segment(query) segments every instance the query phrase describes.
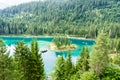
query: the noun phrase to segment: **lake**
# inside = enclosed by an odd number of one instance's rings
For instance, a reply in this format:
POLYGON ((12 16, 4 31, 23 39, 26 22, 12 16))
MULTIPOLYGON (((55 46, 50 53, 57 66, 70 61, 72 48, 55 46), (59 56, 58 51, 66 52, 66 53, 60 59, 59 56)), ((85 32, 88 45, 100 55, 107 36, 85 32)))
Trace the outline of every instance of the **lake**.
MULTIPOLYGON (((37 36, 36 40, 37 39, 40 50, 42 50, 46 49, 48 50, 47 52, 42 54, 43 62, 44 62, 44 66, 46 74, 47 74, 53 71, 53 68, 55 65, 56 60, 58 56, 64 56, 65 59, 67 56, 67 51, 65 52, 55 52, 48 49, 48 43, 49 44, 52 40, 54 38, 50 37, 40 37, 38 38, 37 36)), ((76 49, 71 51, 72 59, 73 63, 76 63, 76 59, 80 56, 80 53, 82 49, 84 46, 88 46, 89 47, 89 51, 91 51, 93 46, 95 42, 94 40, 90 40, 80 39, 71 38, 69 39, 73 42, 72 43, 77 45, 79 47, 76 49)), ((14 47, 12 46, 17 44, 15 43, 18 41, 24 40, 27 45, 30 46, 30 43, 33 38, 32 37, 28 38, 24 37, 5 37, 1 36, 0 39, 3 39, 6 44, 10 47, 14 47)), ((11 50, 11 55, 13 55, 13 51, 12 53, 13 50, 11 50)))

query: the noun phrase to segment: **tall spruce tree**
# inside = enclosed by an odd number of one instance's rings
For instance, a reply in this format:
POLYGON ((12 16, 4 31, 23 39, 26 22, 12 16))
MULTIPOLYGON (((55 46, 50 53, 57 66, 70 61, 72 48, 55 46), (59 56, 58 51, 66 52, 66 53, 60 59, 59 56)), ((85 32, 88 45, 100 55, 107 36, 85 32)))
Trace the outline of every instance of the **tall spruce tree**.
POLYGON ((54 80, 65 80, 65 70, 66 72, 65 67, 65 61, 63 57, 64 56, 59 56, 57 59, 55 67, 54 77, 55 75, 54 80))
POLYGON ((83 72, 88 71, 89 67, 88 61, 89 57, 89 52, 88 47, 84 47, 82 50, 80 57, 77 62, 76 65, 77 70, 82 70, 83 72))
POLYGON ((45 79, 44 66, 42 59, 41 53, 39 53, 39 51, 38 44, 36 40, 33 40, 31 43, 31 52, 29 57, 28 66, 28 70, 29 68, 28 73, 29 73, 28 76, 29 76, 28 80, 44 80, 45 79))
POLYGON ((12 58, 8 56, 10 55, 8 54, 9 53, 5 54, 1 51, 4 49, 1 49, 0 52, 0 80, 11 80, 13 75, 12 74, 12 58))
POLYGON ((68 55, 68 56, 65 62, 65 78, 66 80, 70 80, 72 75, 75 73, 75 68, 73 63, 72 62, 71 54, 69 50, 68 55))
POLYGON ((88 62, 89 56, 89 52, 88 47, 84 47, 82 50, 81 54, 76 63, 76 68, 78 77, 80 78, 80 75, 86 71, 90 70, 89 69, 89 60, 88 62))
POLYGON ((28 57, 30 53, 30 51, 27 45, 25 45, 24 41, 20 41, 22 42, 18 42, 15 50, 15 61, 17 65, 17 69, 18 71, 21 75, 21 80, 27 80, 28 76, 27 72, 28 68, 27 67, 28 57))
POLYGON ((109 63, 108 56, 109 50, 108 52, 109 46, 109 39, 107 35, 105 35, 107 34, 102 31, 98 36, 96 40, 96 43, 92 51, 91 57, 90 60, 90 66, 92 71, 94 71, 94 73, 95 73, 97 77, 99 77, 103 75, 104 75, 105 70, 109 63))
POLYGON ((6 53, 6 48, 5 44, 1 39, 0 41, 0 80, 13 80, 13 76, 14 78, 13 73, 13 63, 12 65, 13 60, 12 57, 10 57, 9 53, 6 53))

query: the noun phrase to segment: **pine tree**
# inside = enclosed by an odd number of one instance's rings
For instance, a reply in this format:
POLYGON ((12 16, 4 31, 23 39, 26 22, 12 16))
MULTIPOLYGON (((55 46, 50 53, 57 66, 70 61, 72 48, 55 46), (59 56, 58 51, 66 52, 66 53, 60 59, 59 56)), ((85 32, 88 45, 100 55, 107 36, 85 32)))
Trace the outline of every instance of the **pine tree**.
POLYGON ((106 68, 107 67, 109 62, 108 57, 108 55, 109 51, 108 53, 109 45, 109 39, 105 33, 101 32, 98 36, 96 42, 96 43, 92 51, 90 63, 91 70, 94 72, 95 72, 96 76, 99 77, 102 75, 104 75, 104 72, 106 68))
POLYGON ((75 73, 75 68, 73 62, 72 64, 71 54, 69 50, 67 59, 65 63, 65 79, 70 80, 72 75, 75 73))
POLYGON ((89 60, 89 52, 88 47, 84 47, 82 50, 80 57, 81 58, 78 58, 76 65, 77 72, 78 71, 82 71, 83 72, 88 71, 89 67, 88 58, 89 60))
POLYGON ((22 80, 26 80, 28 78, 27 74, 27 70, 28 68, 27 67, 28 57, 30 53, 30 51, 27 45, 25 45, 24 41, 20 41, 22 42, 18 42, 15 50, 15 58, 16 64, 19 66, 17 66, 19 73, 23 76, 21 78, 22 80))
POLYGON ((19 69, 18 68, 18 64, 14 58, 13 57, 12 64, 13 68, 12 66, 12 72, 13 76, 11 80, 22 80, 22 78, 20 78, 24 75, 21 74, 19 69))
POLYGON ((14 78, 13 73, 13 66, 12 61, 13 63, 12 57, 10 57, 9 53, 5 53, 6 51, 6 47, 5 46, 3 47, 4 46, 0 47, 0 80, 13 80, 13 76, 14 78))
POLYGON ((33 40, 31 44, 31 52, 29 57, 28 66, 28 70, 29 68, 28 73, 29 79, 27 80, 44 80, 45 78, 44 69, 44 65, 42 59, 41 53, 39 53, 38 44, 36 40, 33 40))
POLYGON ((88 47, 84 47, 82 50, 81 54, 76 63, 77 77, 80 78, 81 74, 82 74, 87 71, 89 70, 89 60, 88 62, 89 56, 89 52, 88 47))
POLYGON ((66 72, 65 67, 65 61, 63 57, 64 56, 60 56, 57 58, 56 67, 55 65, 55 70, 54 74, 55 78, 54 80, 65 80, 65 70, 66 72))

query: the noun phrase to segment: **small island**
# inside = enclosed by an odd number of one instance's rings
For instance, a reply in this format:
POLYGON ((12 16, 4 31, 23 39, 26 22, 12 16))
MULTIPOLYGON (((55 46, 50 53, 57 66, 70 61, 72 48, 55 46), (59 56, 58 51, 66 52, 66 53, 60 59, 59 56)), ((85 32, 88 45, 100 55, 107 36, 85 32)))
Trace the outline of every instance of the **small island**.
POLYGON ((49 45, 49 49, 57 52, 66 51, 73 50, 77 48, 77 45, 72 43, 66 36, 58 36, 54 37, 52 41, 49 45))

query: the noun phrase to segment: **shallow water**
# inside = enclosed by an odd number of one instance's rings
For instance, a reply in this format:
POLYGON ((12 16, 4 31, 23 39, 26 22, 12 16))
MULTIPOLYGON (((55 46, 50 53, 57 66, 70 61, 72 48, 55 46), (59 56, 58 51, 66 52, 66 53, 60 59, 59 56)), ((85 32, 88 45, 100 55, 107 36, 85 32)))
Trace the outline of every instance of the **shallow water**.
MULTIPOLYGON (((48 45, 52 40, 52 38, 40 37, 41 38, 37 38, 38 43, 40 50, 42 50, 47 49, 48 51, 47 52, 42 54, 43 61, 44 63, 45 71, 47 74, 53 71, 53 66, 54 68, 55 62, 56 60, 59 55, 64 56, 66 59, 67 55, 67 51, 65 52, 55 52, 48 49, 48 45)), ((76 39, 71 38, 70 40, 73 41, 71 42, 75 44, 79 47, 76 49, 71 51, 72 59, 72 60, 75 64, 76 62, 77 57, 81 56, 80 55, 80 53, 82 49, 84 46, 88 46, 90 51, 91 51, 93 46, 95 42, 96 41, 90 40, 76 39)), ((30 46, 30 41, 31 43, 32 38, 18 37, 0 37, 0 38, 4 40, 5 43, 9 46, 14 47, 12 46, 16 44, 16 42, 23 40, 24 40, 27 45, 30 46)), ((12 51, 13 53, 13 50, 12 51)))

